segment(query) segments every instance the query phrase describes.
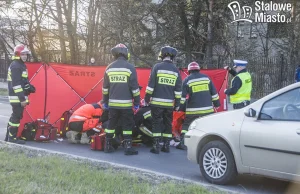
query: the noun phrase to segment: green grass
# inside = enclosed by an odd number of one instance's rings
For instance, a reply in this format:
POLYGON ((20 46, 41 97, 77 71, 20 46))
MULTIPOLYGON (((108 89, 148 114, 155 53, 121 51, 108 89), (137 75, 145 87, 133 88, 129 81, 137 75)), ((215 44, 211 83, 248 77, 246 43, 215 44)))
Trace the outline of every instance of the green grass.
POLYGON ((0 95, 3 96, 8 96, 8 90, 6 89, 0 88, 0 95))
POLYGON ((147 176, 140 176, 121 169, 108 169, 102 166, 80 161, 72 160, 56 156, 34 156, 36 154, 24 153, 5 148, 0 148, 0 193, 29 194, 33 193, 37 194, 42 193, 53 193, 57 194, 62 193, 82 194, 93 193, 103 193, 107 194, 112 193, 129 193, 127 194, 139 193, 143 194, 150 193, 158 193, 173 194, 182 193, 193 194, 191 193, 199 194, 214 193, 197 185, 184 183, 177 181, 153 179, 154 178, 144 178, 147 176))

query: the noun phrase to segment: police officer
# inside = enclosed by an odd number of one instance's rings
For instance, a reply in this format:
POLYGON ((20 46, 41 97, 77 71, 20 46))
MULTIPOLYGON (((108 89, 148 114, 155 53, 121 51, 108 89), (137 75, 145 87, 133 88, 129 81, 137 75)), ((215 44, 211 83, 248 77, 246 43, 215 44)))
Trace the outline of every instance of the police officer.
POLYGON ((104 153, 109 153, 114 151, 112 144, 112 139, 115 133, 116 127, 120 120, 122 127, 124 139, 125 155, 135 155, 139 153, 132 146, 132 130, 134 126, 133 112, 132 107, 134 103, 134 110, 139 109, 140 97, 140 92, 138 83, 136 70, 134 66, 128 62, 128 55, 129 55, 127 47, 123 44, 119 44, 111 49, 112 54, 116 60, 107 67, 105 72, 103 86, 102 90, 103 96, 103 105, 105 109, 109 109, 109 119, 108 126, 105 130, 106 134, 106 142, 104 148, 104 153), (134 102, 131 101, 134 99, 134 102))
POLYGON ((8 80, 9 101, 12 107, 12 113, 8 123, 7 130, 7 134, 5 140, 11 142, 19 144, 24 144, 25 142, 24 140, 17 138, 18 129, 20 125, 20 121, 23 117, 24 107, 29 104, 28 95, 35 92, 34 86, 29 83, 28 78, 28 72, 25 63, 30 52, 25 46, 21 44, 22 45, 17 45, 14 49, 14 53, 13 60, 9 67, 8 71, 7 82, 8 80))
POLYGON ((230 97, 230 103, 232 103, 234 109, 239 109, 249 105, 250 104, 252 88, 252 79, 250 73, 247 71, 246 66, 248 62, 243 60, 234 60, 234 66, 235 70, 234 70, 227 66, 223 68, 229 70, 229 73, 234 76, 231 83, 231 88, 227 89, 224 90, 224 93, 230 97))
POLYGON ((188 129, 190 124, 196 119, 200 117, 214 113, 214 107, 219 108, 220 104, 219 96, 213 83, 207 75, 200 73, 200 68, 199 63, 193 62, 188 65, 188 70, 189 76, 184 79, 182 87, 182 95, 180 103, 181 105, 180 110, 185 111, 186 115, 182 128, 181 135, 181 139, 180 143, 175 147, 178 149, 186 149, 186 146, 184 144, 184 136, 188 129), (188 101, 186 99, 188 95, 188 101))
POLYGON ((164 46, 166 47, 162 47, 160 52, 159 57, 162 61, 154 66, 152 69, 147 88, 146 89, 146 93, 145 100, 146 104, 151 104, 151 113, 153 121, 153 148, 149 151, 156 154, 159 154, 159 142, 162 135, 164 144, 161 151, 166 152, 170 152, 169 148, 172 135, 172 130, 173 110, 179 111, 181 93, 181 89, 182 81, 180 73, 173 63, 173 61, 177 54, 177 50, 169 46, 164 46), (162 119, 165 128, 166 129, 162 130, 161 123, 162 119), (149 101, 152 96, 151 102, 149 101))

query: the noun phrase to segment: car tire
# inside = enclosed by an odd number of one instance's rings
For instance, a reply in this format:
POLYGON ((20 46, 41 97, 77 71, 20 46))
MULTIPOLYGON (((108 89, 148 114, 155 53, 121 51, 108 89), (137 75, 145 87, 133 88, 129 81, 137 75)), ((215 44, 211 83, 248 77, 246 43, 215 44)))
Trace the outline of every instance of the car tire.
POLYGON ((237 174, 236 166, 235 163, 233 155, 230 149, 226 144, 221 141, 217 140, 218 141, 213 141, 209 142, 200 150, 199 159, 199 163, 200 171, 203 177, 209 182, 215 184, 223 185, 231 183, 236 178, 237 174))

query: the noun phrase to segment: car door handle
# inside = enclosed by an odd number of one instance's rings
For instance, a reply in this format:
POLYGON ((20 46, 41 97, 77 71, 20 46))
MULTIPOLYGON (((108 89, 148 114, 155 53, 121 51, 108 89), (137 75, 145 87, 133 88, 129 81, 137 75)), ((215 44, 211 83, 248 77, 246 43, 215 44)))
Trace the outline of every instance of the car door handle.
POLYGON ((296 132, 299 136, 300 134, 300 129, 297 129, 296 132))

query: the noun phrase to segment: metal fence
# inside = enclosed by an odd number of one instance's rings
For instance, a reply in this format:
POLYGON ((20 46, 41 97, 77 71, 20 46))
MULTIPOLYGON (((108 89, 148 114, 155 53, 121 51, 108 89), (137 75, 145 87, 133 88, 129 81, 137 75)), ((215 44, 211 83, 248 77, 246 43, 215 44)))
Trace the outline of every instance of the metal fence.
POLYGON ((259 57, 248 61, 247 69, 251 74, 253 83, 252 98, 257 99, 261 98, 275 91, 293 83, 294 83, 294 79, 296 64, 291 64, 287 59, 282 56, 275 57, 269 58, 259 57))
POLYGON ((7 73, 9 65, 10 64, 6 61, 8 60, 2 59, 0 59, 0 81, 6 81, 7 77, 7 73))

